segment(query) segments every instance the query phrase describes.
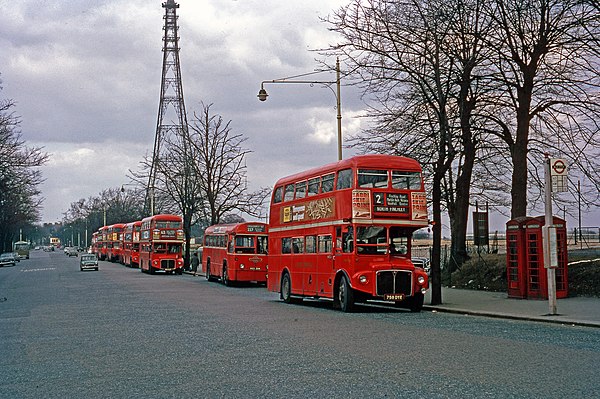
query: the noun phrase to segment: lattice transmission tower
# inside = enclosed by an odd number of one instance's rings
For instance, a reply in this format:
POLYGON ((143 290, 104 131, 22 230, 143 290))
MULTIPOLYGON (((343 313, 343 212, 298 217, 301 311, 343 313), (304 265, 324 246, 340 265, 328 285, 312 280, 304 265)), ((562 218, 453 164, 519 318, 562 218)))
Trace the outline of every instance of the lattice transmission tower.
POLYGON ((180 6, 173 0, 168 0, 161 5, 165 9, 163 33, 163 56, 160 98, 152 160, 148 183, 146 204, 151 214, 155 214, 155 196, 156 174, 162 159, 162 146, 167 136, 180 135, 185 138, 189 137, 187 120, 182 85, 179 53, 178 18, 176 11, 180 6))

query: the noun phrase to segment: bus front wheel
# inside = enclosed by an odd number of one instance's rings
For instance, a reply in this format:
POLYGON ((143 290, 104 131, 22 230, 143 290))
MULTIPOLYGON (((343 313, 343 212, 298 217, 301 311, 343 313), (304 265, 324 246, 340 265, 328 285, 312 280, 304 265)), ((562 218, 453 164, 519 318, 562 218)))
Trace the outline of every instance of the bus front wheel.
POLYGON ((424 294, 418 293, 420 294, 414 294, 414 295, 411 299, 409 306, 410 311, 413 312, 417 313, 421 311, 423 307, 424 299, 424 294))
POLYGON ((346 312, 351 312, 354 308, 354 294, 346 276, 342 276, 340 280, 338 291, 338 298, 339 304, 341 311, 346 312))
POLYGON ((222 275, 222 283, 226 286, 230 286, 231 284, 231 282, 228 275, 227 269, 227 265, 225 265, 223 266, 222 275))

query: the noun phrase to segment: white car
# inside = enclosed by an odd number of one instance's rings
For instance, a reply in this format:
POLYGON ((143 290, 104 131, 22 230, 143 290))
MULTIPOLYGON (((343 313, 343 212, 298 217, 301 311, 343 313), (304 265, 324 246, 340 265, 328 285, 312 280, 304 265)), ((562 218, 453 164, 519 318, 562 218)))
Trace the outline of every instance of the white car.
POLYGON ((82 271, 88 269, 92 269, 98 271, 98 259, 96 255, 94 254, 83 254, 80 258, 80 271, 82 271))
POLYGON ((9 266, 7 265, 15 266, 17 262, 16 258, 14 253, 2 253, 0 256, 0 266, 9 266))

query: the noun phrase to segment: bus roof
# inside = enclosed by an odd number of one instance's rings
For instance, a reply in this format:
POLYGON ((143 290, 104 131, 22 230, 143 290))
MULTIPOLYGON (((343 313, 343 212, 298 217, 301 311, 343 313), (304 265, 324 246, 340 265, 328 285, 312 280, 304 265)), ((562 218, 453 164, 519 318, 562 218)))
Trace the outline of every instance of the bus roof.
POLYGON ((144 222, 152 220, 163 221, 182 221, 182 217, 177 215, 167 214, 159 214, 151 216, 142 219, 141 223, 142 222, 144 222))
POLYGON ((276 182, 276 186, 309 178, 319 176, 339 170, 350 168, 357 168, 364 167, 373 168, 396 169, 396 170, 421 172, 422 169, 418 161, 411 158, 399 156, 378 154, 372 154, 368 155, 360 155, 307 170, 302 172, 281 178, 276 182))
POLYGON ((268 229, 268 224, 261 222, 244 222, 240 223, 221 224, 209 226, 205 231, 204 234, 226 234, 234 232, 253 233, 267 233, 268 229), (262 231, 249 231, 249 226, 259 226, 265 230, 262 231))

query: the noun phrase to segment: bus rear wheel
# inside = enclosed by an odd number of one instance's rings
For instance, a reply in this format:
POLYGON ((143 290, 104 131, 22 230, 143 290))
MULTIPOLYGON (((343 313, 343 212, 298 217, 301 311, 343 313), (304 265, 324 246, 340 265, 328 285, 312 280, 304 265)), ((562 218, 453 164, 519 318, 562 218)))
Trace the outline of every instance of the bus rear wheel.
POLYGON ((206 272, 205 276, 207 281, 210 281, 208 282, 214 281, 213 277, 211 275, 210 267, 210 263, 208 260, 206 267, 206 272))
POLYGON ((354 308, 354 294, 346 276, 342 276, 340 280, 338 291, 338 300, 341 311, 346 312, 352 312, 354 308))
POLYGON ((291 290, 291 279, 288 273, 284 273, 282 277, 280 291, 281 297, 285 303, 292 303, 291 290))

